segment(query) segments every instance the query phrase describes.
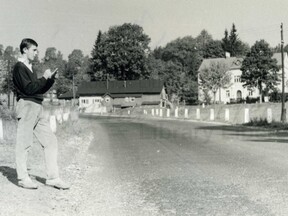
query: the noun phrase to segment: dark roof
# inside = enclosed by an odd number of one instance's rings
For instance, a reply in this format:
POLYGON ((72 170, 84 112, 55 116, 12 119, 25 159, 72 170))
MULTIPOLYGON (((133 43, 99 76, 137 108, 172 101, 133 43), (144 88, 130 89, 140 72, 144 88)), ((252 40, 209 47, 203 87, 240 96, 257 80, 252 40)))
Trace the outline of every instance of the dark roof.
POLYGON ((231 57, 229 58, 218 58, 204 59, 201 64, 199 68, 199 71, 204 70, 202 69, 208 68, 210 67, 212 63, 219 63, 224 64, 230 69, 228 70, 236 69, 240 69, 242 65, 243 59, 244 58, 231 57))
POLYGON ((107 93, 112 94, 131 94, 156 93, 160 93, 162 90, 164 85, 163 81, 157 80, 128 80, 126 81, 109 81, 107 86, 107 81, 82 82, 78 89, 78 92, 79 96, 97 95, 101 95, 101 96, 107 93))

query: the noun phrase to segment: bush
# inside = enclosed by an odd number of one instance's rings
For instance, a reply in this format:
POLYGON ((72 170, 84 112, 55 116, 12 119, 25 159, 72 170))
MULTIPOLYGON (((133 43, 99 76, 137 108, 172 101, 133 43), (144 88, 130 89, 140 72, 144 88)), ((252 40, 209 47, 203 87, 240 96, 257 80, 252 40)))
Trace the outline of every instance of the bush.
POLYGON ((252 126, 268 128, 272 129, 281 130, 288 130, 288 124, 286 123, 271 121, 273 122, 269 123, 268 122, 266 118, 254 118, 250 120, 251 121, 242 125, 248 126, 252 126))
POLYGON ((243 124, 245 125, 250 126, 265 126, 269 125, 269 124, 266 118, 255 118, 251 119, 248 123, 243 124))
POLYGON ((16 114, 14 110, 8 109, 8 107, 4 106, 0 106, 0 118, 4 119, 5 120, 12 120, 12 119, 16 120, 16 114))

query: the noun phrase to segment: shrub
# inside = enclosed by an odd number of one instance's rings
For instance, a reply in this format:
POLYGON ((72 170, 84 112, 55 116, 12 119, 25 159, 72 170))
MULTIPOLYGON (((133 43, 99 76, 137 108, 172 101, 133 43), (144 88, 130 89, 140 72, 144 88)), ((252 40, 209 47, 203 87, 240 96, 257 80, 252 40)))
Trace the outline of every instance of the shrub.
POLYGON ((14 119, 15 121, 16 117, 16 114, 14 110, 8 109, 8 107, 4 106, 0 106, 0 118, 7 120, 10 120, 14 119))
POLYGON ((248 123, 246 123, 242 125, 251 126, 262 127, 267 128, 279 130, 288 130, 288 124, 286 123, 271 121, 273 122, 269 123, 268 122, 266 118, 255 118, 251 119, 248 123))

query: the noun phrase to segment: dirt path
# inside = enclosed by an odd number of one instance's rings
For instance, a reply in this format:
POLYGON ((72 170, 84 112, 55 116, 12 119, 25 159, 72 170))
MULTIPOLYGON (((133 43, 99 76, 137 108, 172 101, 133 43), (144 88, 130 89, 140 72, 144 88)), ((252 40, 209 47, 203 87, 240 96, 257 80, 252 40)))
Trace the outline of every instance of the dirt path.
POLYGON ((79 215, 81 207, 81 203, 85 203, 85 200, 89 199, 88 195, 83 189, 87 184, 85 176, 89 167, 88 163, 89 155, 87 152, 89 145, 93 139, 93 133, 89 130, 89 126, 85 120, 79 120, 73 122, 65 123, 59 126, 56 134, 59 142, 59 164, 61 177, 71 183, 71 189, 65 191, 52 188, 44 185, 45 181, 45 164, 42 150, 39 144, 35 142, 30 154, 28 164, 29 172, 34 180, 39 186, 38 190, 29 190, 18 187, 17 183, 14 159, 15 137, 0 143, 0 216, 10 215, 21 216, 47 216, 54 216, 79 215))

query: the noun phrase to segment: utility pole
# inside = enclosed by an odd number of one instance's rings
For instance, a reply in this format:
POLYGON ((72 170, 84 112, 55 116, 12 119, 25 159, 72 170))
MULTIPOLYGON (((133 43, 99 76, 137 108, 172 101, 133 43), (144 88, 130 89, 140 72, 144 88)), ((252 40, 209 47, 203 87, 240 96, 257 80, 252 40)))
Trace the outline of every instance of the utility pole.
POLYGON ((283 47, 284 43, 283 36, 283 23, 281 23, 281 51, 282 71, 282 100, 281 117, 281 121, 282 123, 286 122, 286 116, 285 101, 286 97, 285 99, 285 85, 284 87, 285 83, 284 80, 285 76, 284 65, 284 58, 283 47))
POLYGON ((73 96, 72 105, 74 108, 75 98, 75 89, 74 84, 75 86, 74 79, 74 72, 73 70, 72 79, 72 90, 73 96))
POLYGON ((10 60, 8 60, 7 76, 7 90, 8 104, 8 109, 10 109, 10 60))

